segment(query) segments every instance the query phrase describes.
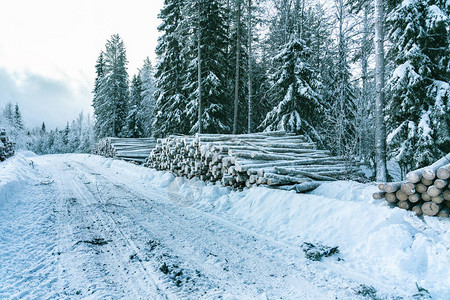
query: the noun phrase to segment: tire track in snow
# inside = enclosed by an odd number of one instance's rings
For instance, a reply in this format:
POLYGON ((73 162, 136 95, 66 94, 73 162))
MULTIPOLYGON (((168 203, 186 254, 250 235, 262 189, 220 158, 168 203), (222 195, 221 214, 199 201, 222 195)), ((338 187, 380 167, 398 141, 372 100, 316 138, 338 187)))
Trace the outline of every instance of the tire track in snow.
POLYGON ((167 297, 158 287, 145 268, 141 265, 131 264, 127 255, 129 246, 120 231, 103 210, 98 208, 103 205, 99 200, 84 187, 87 183, 80 179, 70 164, 65 164, 53 158, 50 164, 43 165, 52 176, 58 188, 58 199, 60 204, 58 210, 59 235, 60 239, 59 247, 61 266, 59 274, 65 284, 60 288, 70 297, 77 296, 99 298, 121 298, 146 299, 150 294, 154 299, 166 299, 167 297), (96 245, 90 241, 104 241, 104 245, 96 245))

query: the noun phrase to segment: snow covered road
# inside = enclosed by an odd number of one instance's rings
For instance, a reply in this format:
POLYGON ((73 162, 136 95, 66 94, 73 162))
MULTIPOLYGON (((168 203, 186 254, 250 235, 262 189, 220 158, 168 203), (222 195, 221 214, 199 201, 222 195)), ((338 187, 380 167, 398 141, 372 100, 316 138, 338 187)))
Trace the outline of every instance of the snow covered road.
MULTIPOLYGON (((16 180, 2 180, 11 183, 9 187, 0 186, 0 269, 0 299, 15 299, 79 298, 96 299, 295 299, 354 299, 375 294, 366 283, 371 274, 355 270, 344 271, 337 258, 329 258, 329 263, 311 262, 305 258, 300 243, 288 238, 277 237, 255 227, 213 211, 220 202, 211 202, 211 209, 204 209, 197 204, 205 184, 193 182, 187 192, 180 189, 184 179, 174 179, 171 174, 151 170, 95 156, 70 154, 15 158, 17 162, 5 167, 12 173, 12 168, 21 168, 16 180)), ((213 186, 211 197, 218 198, 229 190, 213 186)), ((381 282, 377 289, 394 293, 388 283, 381 282)), ((308 196, 320 200, 321 196, 308 196)), ((404 295, 405 291, 400 289, 399 294, 404 295)), ((202 198, 208 198, 203 191, 202 198)))
POLYGON ((318 286, 311 281, 311 275, 297 258, 302 251, 271 240, 219 218, 182 205, 171 200, 164 191, 129 183, 131 179, 115 173, 111 174, 107 167, 86 163, 87 156, 65 155, 53 155, 32 158, 37 173, 35 182, 25 186, 11 199, 7 210, 2 210, 1 219, 8 222, 2 224, 2 242, 7 246, 1 249, 3 283, 0 292, 0 298, 51 298, 56 297, 127 298, 131 299, 162 298, 243 298, 288 298, 296 296, 313 299, 334 297, 336 290, 318 286))

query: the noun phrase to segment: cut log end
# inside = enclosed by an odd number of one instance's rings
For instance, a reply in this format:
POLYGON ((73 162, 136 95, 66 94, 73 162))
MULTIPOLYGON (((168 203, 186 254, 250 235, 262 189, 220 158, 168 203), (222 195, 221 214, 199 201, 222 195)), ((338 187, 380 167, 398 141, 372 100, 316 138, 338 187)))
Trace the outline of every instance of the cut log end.
POLYGON ((422 213, 428 216, 434 216, 438 214, 441 208, 441 206, 440 205, 433 202, 427 202, 422 205, 422 213))

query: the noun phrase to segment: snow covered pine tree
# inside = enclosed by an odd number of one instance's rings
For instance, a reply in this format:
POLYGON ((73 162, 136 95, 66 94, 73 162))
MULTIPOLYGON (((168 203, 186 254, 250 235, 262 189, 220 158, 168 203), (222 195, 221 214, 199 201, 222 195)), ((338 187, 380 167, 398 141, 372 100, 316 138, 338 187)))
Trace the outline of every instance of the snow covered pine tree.
POLYGON ((450 51, 448 35, 449 19, 446 13, 446 5, 443 1, 425 0, 401 1, 388 17, 389 35, 392 45, 389 55, 393 62, 393 72, 388 83, 387 125, 389 133, 387 141, 390 156, 395 157, 404 170, 409 170, 428 165, 450 151, 450 89, 449 85, 450 77, 450 51))

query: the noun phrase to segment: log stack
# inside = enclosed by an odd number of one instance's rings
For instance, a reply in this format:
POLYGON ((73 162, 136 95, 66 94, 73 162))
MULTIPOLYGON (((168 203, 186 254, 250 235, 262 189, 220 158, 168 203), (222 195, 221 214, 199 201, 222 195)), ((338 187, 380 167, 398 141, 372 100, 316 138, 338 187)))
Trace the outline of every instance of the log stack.
POLYGON ((108 137, 99 141, 96 146, 94 150, 94 154, 102 155, 102 156, 115 158, 140 164, 144 163, 150 154, 153 149, 156 145, 156 140, 152 138, 116 138, 108 137))
POLYGON ((325 150, 318 150, 315 144, 306 140, 304 136, 291 134, 282 131, 238 135, 224 134, 204 134, 193 136, 178 136, 174 135, 164 139, 158 139, 156 146, 146 161, 145 165, 159 170, 165 170, 173 172, 179 176, 190 178, 197 176, 202 180, 214 182, 219 181, 225 186, 230 186, 237 188, 265 185, 290 189, 294 189, 298 192, 305 192, 316 188, 321 182, 353 178, 360 175, 358 166, 340 157, 335 157, 325 150))
POLYGON ((9 138, 6 133, 6 130, 4 129, 0 129, 0 161, 4 161, 7 158, 13 155, 14 155, 14 144, 9 138))
POLYGON ((406 181, 391 183, 382 183, 378 185, 380 192, 374 193, 373 196, 374 199, 385 199, 389 202, 396 205, 401 208, 414 211, 418 215, 438 216, 439 217, 449 217, 450 213, 450 153, 445 156, 431 165, 426 167, 409 172, 406 176, 406 181))

